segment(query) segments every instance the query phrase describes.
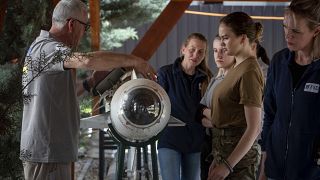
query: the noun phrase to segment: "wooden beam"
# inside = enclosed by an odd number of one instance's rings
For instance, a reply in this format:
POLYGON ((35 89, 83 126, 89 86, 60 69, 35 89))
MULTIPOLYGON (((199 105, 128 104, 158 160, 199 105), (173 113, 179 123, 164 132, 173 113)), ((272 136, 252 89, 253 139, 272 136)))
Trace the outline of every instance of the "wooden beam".
POLYGON ((0 5, 0 32, 2 31, 4 24, 6 12, 8 3, 8 0, 3 0, 1 4, 0 5))
POLYGON ((151 26, 140 41, 132 52, 132 54, 142 58, 146 60, 149 60, 160 45, 180 18, 184 13, 184 12, 189 6, 192 1, 190 0, 179 1, 175 0, 176 1, 170 1, 169 3, 159 16, 151 26))

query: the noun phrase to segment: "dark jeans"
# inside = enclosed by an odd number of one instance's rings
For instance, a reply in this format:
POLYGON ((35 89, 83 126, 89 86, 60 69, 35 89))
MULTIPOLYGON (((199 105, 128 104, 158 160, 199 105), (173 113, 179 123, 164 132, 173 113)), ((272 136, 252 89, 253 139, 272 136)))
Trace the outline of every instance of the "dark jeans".
POLYGON ((206 135, 205 138, 205 140, 202 146, 201 153, 201 180, 207 180, 210 166, 213 160, 212 151, 212 136, 210 135, 206 135))

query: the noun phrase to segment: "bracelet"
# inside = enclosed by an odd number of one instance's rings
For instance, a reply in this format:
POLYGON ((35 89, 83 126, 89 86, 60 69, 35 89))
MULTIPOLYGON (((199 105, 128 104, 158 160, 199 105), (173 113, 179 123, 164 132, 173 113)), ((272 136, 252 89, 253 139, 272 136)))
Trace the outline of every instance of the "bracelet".
POLYGON ((86 78, 84 81, 83 79, 83 84, 82 82, 83 87, 86 91, 91 92, 91 89, 87 80, 86 78))
POLYGON ((232 167, 227 160, 223 159, 222 160, 225 165, 226 165, 230 172, 231 174, 233 172, 233 168, 232 167))

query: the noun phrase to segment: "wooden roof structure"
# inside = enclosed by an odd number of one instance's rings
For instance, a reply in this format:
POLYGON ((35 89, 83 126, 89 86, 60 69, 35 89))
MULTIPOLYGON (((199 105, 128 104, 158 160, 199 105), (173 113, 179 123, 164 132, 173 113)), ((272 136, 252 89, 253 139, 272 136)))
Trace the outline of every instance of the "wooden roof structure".
MULTIPOLYGON (((144 35, 132 52, 132 54, 142 58, 148 61, 160 45, 163 40, 164 40, 171 30, 181 17, 192 2, 192 0, 171 0, 159 16, 150 27, 148 31, 144 35)), ((90 14, 91 32, 91 36, 92 44, 91 46, 92 50, 100 50, 100 19, 99 15, 100 9, 99 5, 100 1, 90 0, 90 14)), ((267 2, 289 2, 289 0, 248 0, 253 1, 258 2, 256 1, 267 2)), ((208 0, 205 2, 215 2, 220 3, 224 0, 208 0)))
MULTIPOLYGON (((174 26, 192 2, 192 0, 171 0, 166 7, 159 16, 154 22, 149 29, 145 34, 137 45, 132 52, 132 54, 140 57, 148 61, 150 58, 166 37, 170 31, 174 26)), ((89 0, 89 7, 91 30, 91 49, 94 51, 100 49, 100 1, 96 0, 89 0)), ((5 15, 8 3, 8 0, 3 0, 3 2, 0 6, 0 30, 2 29, 5 17, 5 15)), ((264 2, 288 2, 291 0, 247 0, 245 1, 264 2)), ((207 0, 203 2, 213 2, 220 3, 224 1, 232 1, 230 0, 207 0)), ((53 4, 57 4, 60 0, 52 0, 53 4)))

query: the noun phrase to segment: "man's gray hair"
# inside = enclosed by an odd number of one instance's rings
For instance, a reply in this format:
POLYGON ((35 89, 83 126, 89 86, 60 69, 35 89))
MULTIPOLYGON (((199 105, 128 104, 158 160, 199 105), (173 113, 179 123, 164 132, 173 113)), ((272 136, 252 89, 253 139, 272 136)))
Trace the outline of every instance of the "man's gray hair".
POLYGON ((52 21, 53 24, 58 28, 62 28, 66 23, 67 19, 72 18, 79 19, 84 11, 87 11, 87 7, 86 6, 82 1, 78 0, 61 0, 56 6, 53 12, 52 21))

